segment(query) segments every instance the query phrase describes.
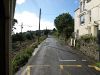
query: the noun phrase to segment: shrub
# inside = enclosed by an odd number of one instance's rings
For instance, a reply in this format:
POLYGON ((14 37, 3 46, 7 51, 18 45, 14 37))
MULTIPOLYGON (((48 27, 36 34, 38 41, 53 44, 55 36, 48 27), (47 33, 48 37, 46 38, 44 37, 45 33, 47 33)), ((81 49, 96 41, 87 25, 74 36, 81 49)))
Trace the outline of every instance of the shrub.
MULTIPOLYGON (((13 74, 17 72, 19 69, 21 67, 25 65, 30 57, 31 57, 33 51, 38 45, 38 43, 34 43, 31 47, 29 47, 26 49, 17 54, 14 58, 11 63, 12 63, 12 72, 13 74)), ((41 37, 41 42, 46 38, 41 37)))
POLYGON ((17 72, 19 68, 25 65, 28 60, 31 56, 34 48, 32 47, 33 48, 28 48, 22 52, 16 55, 12 62, 13 73, 17 72))
POLYGON ((97 65, 96 66, 100 68, 100 62, 99 62, 95 64, 97 65))
POLYGON ((87 43, 91 42, 92 41, 96 41, 96 37, 94 37, 91 35, 83 35, 83 37, 82 35, 80 39, 87 43))

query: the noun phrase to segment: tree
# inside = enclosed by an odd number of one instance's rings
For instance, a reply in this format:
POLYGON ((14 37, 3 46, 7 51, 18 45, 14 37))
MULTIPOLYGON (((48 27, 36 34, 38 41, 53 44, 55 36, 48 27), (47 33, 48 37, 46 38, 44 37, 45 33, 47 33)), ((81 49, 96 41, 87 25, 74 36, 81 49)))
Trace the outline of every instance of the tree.
POLYGON ((69 38, 71 36, 74 31, 74 20, 72 16, 68 13, 64 13, 55 18, 54 23, 57 30, 59 34, 60 34, 64 36, 66 37, 64 38, 69 38))
POLYGON ((15 42, 20 41, 21 42, 25 40, 25 39, 24 35, 20 33, 15 33, 17 34, 13 34, 12 37, 12 42, 15 42))
POLYGON ((17 19, 13 19, 12 26, 12 33, 14 33, 13 30, 17 28, 14 27, 16 22, 17 23, 18 23, 17 19))

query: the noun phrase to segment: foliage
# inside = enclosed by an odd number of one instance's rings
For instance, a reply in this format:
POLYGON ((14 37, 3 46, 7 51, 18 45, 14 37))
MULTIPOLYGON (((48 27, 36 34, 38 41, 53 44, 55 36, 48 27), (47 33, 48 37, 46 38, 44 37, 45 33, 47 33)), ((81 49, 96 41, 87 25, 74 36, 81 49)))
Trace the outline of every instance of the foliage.
POLYGON ((34 40, 36 35, 35 34, 33 31, 28 31, 26 32, 13 34, 12 37, 12 42, 22 41, 29 40, 34 40))
POLYGON ((12 23, 13 27, 12 25, 12 31, 17 28, 14 27, 16 22, 17 23, 18 23, 17 19, 13 19, 13 23, 12 21, 13 25, 12 23))
POLYGON ((56 29, 54 27, 53 32, 56 32, 56 29))
POLYGON ((25 36, 27 38, 25 39, 31 40, 35 38, 31 32, 27 32, 25 36))
POLYGON ((96 66, 100 68, 100 62, 98 62, 97 61, 96 66))
POLYGON ((96 41, 96 37, 94 37, 91 35, 83 35, 83 37, 82 35, 80 39, 87 43, 91 42, 92 41, 96 41))
POLYGON ((37 44, 32 45, 34 46, 28 48, 22 52, 16 55, 12 62, 13 72, 14 74, 17 70, 18 71, 19 68, 25 65, 28 60, 31 56, 34 49, 35 47, 36 49, 37 44))
POLYGON ((44 35, 48 36, 48 35, 50 31, 47 29, 45 30, 44 31, 44 35))
POLYGON ((69 38, 72 34, 72 33, 74 30, 74 20, 70 14, 68 13, 64 13, 55 18, 54 22, 55 26, 60 34, 66 35, 64 36, 67 38, 69 38))
MULTIPOLYGON (((12 63, 12 67, 13 69, 12 70, 13 74, 17 72, 21 67, 25 65, 30 57, 31 57, 32 53, 34 50, 38 45, 37 41, 36 43, 33 44, 24 50, 23 50, 15 56, 11 63, 12 63)), ((41 37, 40 38, 40 43, 46 38, 43 36, 41 37)))
POLYGON ((21 33, 17 33, 13 35, 12 36, 12 42, 20 41, 24 41, 25 39, 24 35, 21 33))

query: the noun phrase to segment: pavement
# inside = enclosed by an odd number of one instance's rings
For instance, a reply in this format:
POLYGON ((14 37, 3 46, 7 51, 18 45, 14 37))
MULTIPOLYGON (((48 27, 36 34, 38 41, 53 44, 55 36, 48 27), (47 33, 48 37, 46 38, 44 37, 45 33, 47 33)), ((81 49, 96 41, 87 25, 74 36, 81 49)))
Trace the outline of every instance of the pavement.
POLYGON ((15 75, 100 75, 100 71, 96 70, 94 67, 94 65, 95 63, 91 61, 88 57, 80 53, 78 53, 70 48, 70 47, 62 45, 54 38, 54 37, 50 36, 40 44, 38 48, 37 47, 34 53, 33 51, 33 54, 31 58, 29 60, 27 64, 18 71, 15 75))

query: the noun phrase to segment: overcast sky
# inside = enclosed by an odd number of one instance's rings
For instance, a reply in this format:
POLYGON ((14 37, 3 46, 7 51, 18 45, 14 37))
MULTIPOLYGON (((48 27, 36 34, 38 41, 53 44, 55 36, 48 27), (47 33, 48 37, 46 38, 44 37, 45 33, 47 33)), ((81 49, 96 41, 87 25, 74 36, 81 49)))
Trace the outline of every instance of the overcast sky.
POLYGON ((20 32, 21 31, 20 27, 21 28, 20 26, 23 22, 24 27, 23 25, 23 32, 30 30, 38 30, 39 16, 39 10, 41 7, 41 30, 46 29, 46 27, 49 29, 53 29, 54 27, 54 22, 55 16, 56 18, 59 14, 63 13, 68 12, 74 17, 74 10, 78 8, 79 4, 78 6, 79 3, 78 0, 17 0, 15 12, 15 14, 14 18, 18 20, 18 24, 15 25, 16 29, 15 31, 14 29, 15 34, 16 32, 20 32))

